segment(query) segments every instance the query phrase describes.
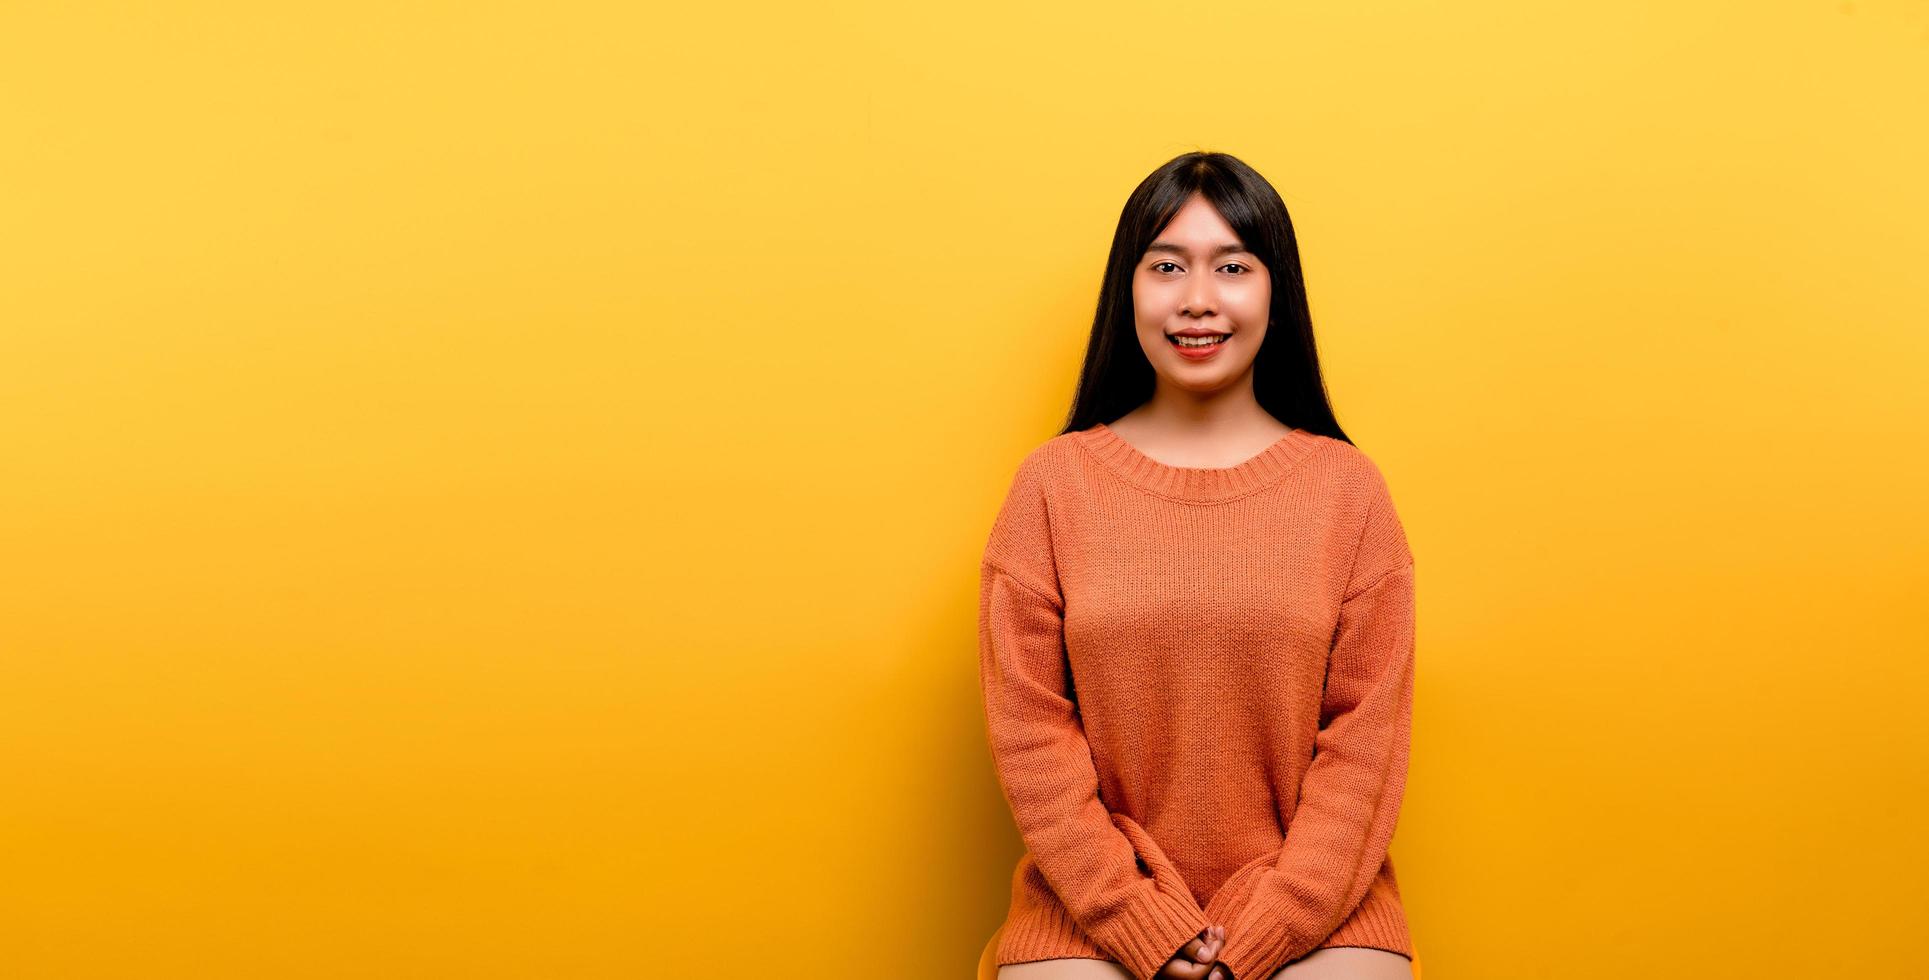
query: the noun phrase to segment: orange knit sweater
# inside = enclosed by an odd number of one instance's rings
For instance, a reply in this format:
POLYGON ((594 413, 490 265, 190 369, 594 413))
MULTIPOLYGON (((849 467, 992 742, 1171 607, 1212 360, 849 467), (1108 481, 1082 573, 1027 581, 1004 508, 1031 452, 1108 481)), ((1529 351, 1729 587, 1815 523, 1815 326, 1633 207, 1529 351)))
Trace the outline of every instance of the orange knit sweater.
POLYGON ((1220 961, 1240 980, 1260 980, 1319 947, 1366 946, 1414 955, 1389 850, 1407 774, 1415 637, 1413 558, 1381 471, 1351 443, 1296 429, 1238 466, 1200 469, 1168 465, 1146 456, 1102 424, 1051 438, 1023 458, 995 520, 982 561, 979 619, 982 693, 994 768, 1027 850, 1014 872, 1010 907, 995 957, 999 965, 1064 957, 1110 959, 1146 979, 1213 920, 1228 926, 1220 961))

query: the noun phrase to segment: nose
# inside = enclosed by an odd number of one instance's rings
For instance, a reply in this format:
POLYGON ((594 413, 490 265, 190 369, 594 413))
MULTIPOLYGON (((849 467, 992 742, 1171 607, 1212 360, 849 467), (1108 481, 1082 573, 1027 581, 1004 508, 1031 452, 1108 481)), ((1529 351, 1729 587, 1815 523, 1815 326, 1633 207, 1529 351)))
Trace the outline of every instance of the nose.
POLYGON ((1189 279, 1185 288, 1185 312, 1195 316, 1202 315, 1208 312, 1216 312, 1216 295, 1210 276, 1198 276, 1189 279))

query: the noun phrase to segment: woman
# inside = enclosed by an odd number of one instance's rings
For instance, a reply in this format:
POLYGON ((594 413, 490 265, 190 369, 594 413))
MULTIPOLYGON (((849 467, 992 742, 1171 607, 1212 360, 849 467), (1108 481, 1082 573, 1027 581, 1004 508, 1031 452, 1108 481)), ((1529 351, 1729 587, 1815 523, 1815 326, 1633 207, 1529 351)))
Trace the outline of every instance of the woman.
POLYGON ((1133 192, 1120 217, 1069 425, 1023 458, 993 526, 981 566, 980 673, 994 767, 1025 844, 996 954, 1003 980, 1207 980, 1408 980, 1413 950, 1388 849, 1405 789, 1414 664, 1413 558, 1380 469, 1343 434, 1324 395, 1292 224, 1280 196, 1258 173, 1228 154, 1189 153, 1158 168, 1133 192))

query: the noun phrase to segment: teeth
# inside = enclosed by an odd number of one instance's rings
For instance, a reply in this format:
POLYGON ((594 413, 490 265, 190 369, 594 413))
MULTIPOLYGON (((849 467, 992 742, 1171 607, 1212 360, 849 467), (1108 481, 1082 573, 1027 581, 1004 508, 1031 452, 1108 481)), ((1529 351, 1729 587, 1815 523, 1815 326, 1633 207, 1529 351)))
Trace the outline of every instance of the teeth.
POLYGON ((1222 342, 1225 336, 1207 337, 1174 336, 1174 341, 1178 346, 1193 347, 1210 346, 1222 342))

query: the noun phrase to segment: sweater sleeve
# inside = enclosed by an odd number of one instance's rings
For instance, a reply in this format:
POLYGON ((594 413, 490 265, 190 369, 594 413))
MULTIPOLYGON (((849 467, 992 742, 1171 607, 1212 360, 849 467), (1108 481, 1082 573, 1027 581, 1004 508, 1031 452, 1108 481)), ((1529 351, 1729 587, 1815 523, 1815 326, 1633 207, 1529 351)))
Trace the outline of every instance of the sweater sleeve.
POLYGON ((1406 782, 1414 675, 1415 623, 1413 563, 1401 525, 1376 470, 1374 498, 1370 501, 1329 654, 1314 756, 1305 774, 1282 848, 1243 884, 1227 891, 1228 902, 1209 902, 1208 913, 1227 924, 1227 942, 1219 958, 1239 980, 1264 980, 1281 967, 1310 953, 1343 924, 1364 897, 1383 864, 1394 832, 1406 782))
POLYGON ((1077 926, 1098 946, 1141 980, 1146 980, 1206 926, 1203 912, 1171 863, 1131 821, 1110 812, 1098 795, 1098 778, 1073 695, 1063 633, 1064 604, 1054 567, 1045 496, 1031 459, 1021 469, 997 518, 981 565, 979 619, 981 684, 990 745, 997 777, 1032 859, 1077 926))

